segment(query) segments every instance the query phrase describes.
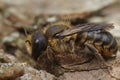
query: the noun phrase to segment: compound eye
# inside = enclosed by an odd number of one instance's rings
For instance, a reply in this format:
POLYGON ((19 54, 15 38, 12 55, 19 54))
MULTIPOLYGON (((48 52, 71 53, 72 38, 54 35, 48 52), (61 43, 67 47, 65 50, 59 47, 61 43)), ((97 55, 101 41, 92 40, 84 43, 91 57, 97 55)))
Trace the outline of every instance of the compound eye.
POLYGON ((36 39, 35 42, 37 44, 41 41, 38 39, 36 39))
POLYGON ((44 51, 46 50, 48 42, 47 39, 44 34, 39 32, 35 32, 32 36, 32 56, 36 61, 37 59, 43 52, 44 51))

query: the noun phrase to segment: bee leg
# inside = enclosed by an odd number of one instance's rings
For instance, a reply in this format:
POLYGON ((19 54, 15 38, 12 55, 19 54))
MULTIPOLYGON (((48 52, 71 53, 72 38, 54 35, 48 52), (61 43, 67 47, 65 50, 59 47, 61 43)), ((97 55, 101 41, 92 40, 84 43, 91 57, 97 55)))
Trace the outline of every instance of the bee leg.
POLYGON ((91 44, 86 44, 87 48, 91 51, 100 62, 101 64, 102 62, 102 65, 100 64, 101 65, 100 68, 106 67, 108 67, 106 68, 111 67, 107 65, 104 59, 94 46, 90 45, 91 44))
POLYGON ((49 60, 49 61, 54 62, 55 60, 54 52, 52 51, 50 46, 47 47, 47 53, 46 51, 47 57, 49 60))
POLYGON ((70 39, 70 44, 72 48, 71 53, 74 53, 75 51, 75 41, 71 40, 70 39))
POLYGON ((100 64, 100 68, 103 69, 103 71, 104 71, 112 77, 115 78, 117 78, 113 76, 110 71, 112 68, 111 66, 107 65, 104 59, 100 54, 100 52, 99 54, 96 48, 94 48, 94 46, 87 44, 86 45, 90 51, 92 51, 97 59, 102 62, 103 65, 100 64), (107 68, 107 70, 104 70, 103 68, 107 68), (105 67, 103 67, 103 66, 104 66, 105 67))

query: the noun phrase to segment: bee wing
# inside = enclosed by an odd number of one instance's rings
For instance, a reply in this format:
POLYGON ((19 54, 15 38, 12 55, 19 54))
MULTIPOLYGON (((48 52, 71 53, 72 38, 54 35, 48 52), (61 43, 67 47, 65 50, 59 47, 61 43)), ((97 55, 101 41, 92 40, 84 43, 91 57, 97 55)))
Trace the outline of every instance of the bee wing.
POLYGON ((82 31, 90 31, 103 30, 108 30, 114 28, 113 24, 105 24, 102 23, 100 24, 101 23, 97 24, 93 23, 95 24, 91 23, 92 24, 89 23, 87 24, 82 24, 84 25, 80 27, 84 27, 82 31))
POLYGON ((81 32, 95 31, 98 30, 107 30, 113 28, 114 28, 113 24, 105 24, 101 23, 103 24, 98 23, 100 24, 90 23, 86 23, 88 24, 83 24, 75 26, 62 32, 58 34, 55 35, 58 37, 63 37, 73 34, 81 32))

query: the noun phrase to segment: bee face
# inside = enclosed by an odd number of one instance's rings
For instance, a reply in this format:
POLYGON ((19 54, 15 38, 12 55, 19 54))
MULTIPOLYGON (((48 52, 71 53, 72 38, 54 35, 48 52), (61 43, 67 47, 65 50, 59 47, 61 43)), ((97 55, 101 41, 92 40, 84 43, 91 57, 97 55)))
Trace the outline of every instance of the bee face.
POLYGON ((25 43, 27 50, 29 54, 30 56, 32 51, 31 45, 32 47, 31 40, 32 35, 28 35, 26 40, 25 43))

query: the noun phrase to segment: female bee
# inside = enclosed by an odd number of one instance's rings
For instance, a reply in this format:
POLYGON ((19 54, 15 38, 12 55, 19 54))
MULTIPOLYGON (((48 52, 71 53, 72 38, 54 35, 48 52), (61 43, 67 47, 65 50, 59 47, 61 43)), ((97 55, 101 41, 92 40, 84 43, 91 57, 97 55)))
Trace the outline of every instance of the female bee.
MULTIPOLYGON (((81 51, 83 51, 82 53, 84 53, 86 48, 90 51, 91 51, 91 53, 104 62, 103 58, 106 59, 116 57, 116 53, 118 48, 117 45, 117 43, 115 39, 110 32, 106 31, 109 29, 113 28, 114 26, 111 24, 107 24, 101 23, 97 24, 93 23, 79 24, 75 26, 71 25, 70 22, 66 23, 67 22, 57 22, 59 23, 51 24, 43 29, 42 30, 38 30, 29 35, 26 41, 27 47, 31 54, 34 60, 38 61, 38 64, 39 62, 41 66, 49 72, 54 73, 56 68, 53 69, 54 64, 55 65, 59 65, 65 68, 67 66, 68 69, 68 65, 72 65, 79 64, 89 61, 91 58, 92 57, 87 57, 86 60, 82 60, 81 58, 81 51), (50 66, 52 67, 47 67, 50 66)), ((82 57, 84 57, 83 55, 82 57)))

